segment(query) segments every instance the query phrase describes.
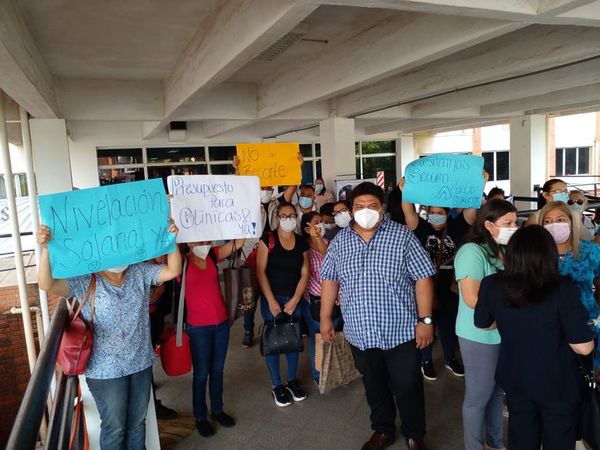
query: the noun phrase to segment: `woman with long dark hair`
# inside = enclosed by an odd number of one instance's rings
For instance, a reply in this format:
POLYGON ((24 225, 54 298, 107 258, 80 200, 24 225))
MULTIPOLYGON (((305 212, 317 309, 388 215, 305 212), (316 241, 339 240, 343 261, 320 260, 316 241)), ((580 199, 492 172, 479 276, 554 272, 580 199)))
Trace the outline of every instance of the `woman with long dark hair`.
POLYGON ((463 404, 463 425, 465 450, 480 450, 486 446, 493 449, 503 449, 503 392, 496 384, 494 377, 500 348, 500 337, 497 330, 482 330, 474 326, 474 309, 477 303, 481 280, 503 268, 504 249, 512 235, 517 229, 517 219, 515 206, 505 200, 491 200, 481 209, 474 224, 465 239, 465 243, 456 254, 454 265, 456 279, 459 285, 459 306, 456 325, 456 329, 465 371, 465 396, 463 404))
MULTIPOLYGON (((281 203, 277 208, 278 228, 262 238, 259 244, 257 258, 257 276, 261 290, 261 312, 265 321, 271 320, 284 313, 297 319, 301 318, 301 308, 298 307, 306 289, 309 277, 309 263, 308 252, 309 248, 305 240, 295 233, 297 227, 298 215, 294 206, 288 203, 281 203)), ((277 406, 282 407, 289 406, 292 401, 303 401, 307 396, 297 380, 298 352, 284 354, 287 361, 287 384, 283 385, 280 374, 280 355, 268 355, 264 357, 271 377, 273 398, 277 406)))
POLYGON ((482 328, 496 327, 502 339, 495 380, 506 393, 509 412, 509 449, 514 450, 539 449, 542 444, 545 450, 566 450, 575 448, 578 413, 581 400, 582 377, 578 372, 577 354, 586 355, 592 352, 594 334, 587 324, 587 312, 579 300, 579 290, 571 280, 560 275, 558 268, 558 252, 552 235, 542 227, 536 225, 518 230, 508 243, 504 264, 504 272, 489 276, 481 282, 475 314, 475 324, 482 328))

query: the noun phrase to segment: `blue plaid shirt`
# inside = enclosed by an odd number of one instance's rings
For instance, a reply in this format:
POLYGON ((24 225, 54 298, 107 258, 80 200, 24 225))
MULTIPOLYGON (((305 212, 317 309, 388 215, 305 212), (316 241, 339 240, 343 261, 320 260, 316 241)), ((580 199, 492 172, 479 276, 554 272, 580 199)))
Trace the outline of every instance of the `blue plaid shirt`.
POLYGON ((350 343, 361 350, 372 348, 388 350, 415 338, 415 329, 417 321, 417 312, 414 287, 417 280, 433 276, 436 270, 429 257, 414 234, 406 227, 385 218, 367 244, 351 226, 341 230, 330 245, 321 270, 322 280, 339 281, 341 306, 344 322, 344 335, 350 343))

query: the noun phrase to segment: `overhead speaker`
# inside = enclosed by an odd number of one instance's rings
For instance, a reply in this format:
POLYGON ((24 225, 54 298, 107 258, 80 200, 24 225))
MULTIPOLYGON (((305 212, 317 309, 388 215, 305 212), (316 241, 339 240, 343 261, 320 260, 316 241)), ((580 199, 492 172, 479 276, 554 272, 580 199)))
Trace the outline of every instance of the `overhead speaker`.
POLYGON ((168 138, 169 142, 185 142, 186 138, 187 130, 187 123, 184 121, 173 121, 169 123, 168 132, 168 138))

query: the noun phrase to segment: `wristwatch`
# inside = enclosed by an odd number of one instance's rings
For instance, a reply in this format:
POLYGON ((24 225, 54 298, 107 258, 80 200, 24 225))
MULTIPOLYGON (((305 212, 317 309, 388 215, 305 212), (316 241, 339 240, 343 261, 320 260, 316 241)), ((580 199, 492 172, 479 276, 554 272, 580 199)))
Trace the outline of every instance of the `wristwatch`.
POLYGON ((433 320, 431 316, 425 316, 423 317, 418 317, 418 322, 425 323, 423 324, 429 325, 433 324, 433 320))

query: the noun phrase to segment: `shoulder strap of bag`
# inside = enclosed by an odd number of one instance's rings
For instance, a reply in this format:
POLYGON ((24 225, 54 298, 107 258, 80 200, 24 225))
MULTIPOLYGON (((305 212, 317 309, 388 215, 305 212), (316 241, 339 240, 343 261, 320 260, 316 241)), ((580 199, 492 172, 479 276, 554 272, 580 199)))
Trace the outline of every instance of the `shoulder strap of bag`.
POLYGON ((176 346, 179 347, 182 345, 183 323, 183 318, 185 299, 185 284, 187 273, 188 261, 188 257, 185 257, 184 260, 181 281, 179 300, 178 311, 177 315, 176 336, 176 346))
POLYGON ((95 272, 91 276, 90 283, 87 289, 84 294, 83 298, 78 307, 74 315, 72 320, 75 320, 79 315, 84 305, 91 296, 90 305, 90 322, 94 323, 93 322, 94 318, 95 306, 95 297, 96 285, 97 281, 95 272))
POLYGON ((229 259, 230 259, 230 263, 229 268, 236 268, 239 266, 238 263, 239 256, 238 254, 238 250, 236 245, 236 241, 234 239, 233 244, 232 252, 229 259))

